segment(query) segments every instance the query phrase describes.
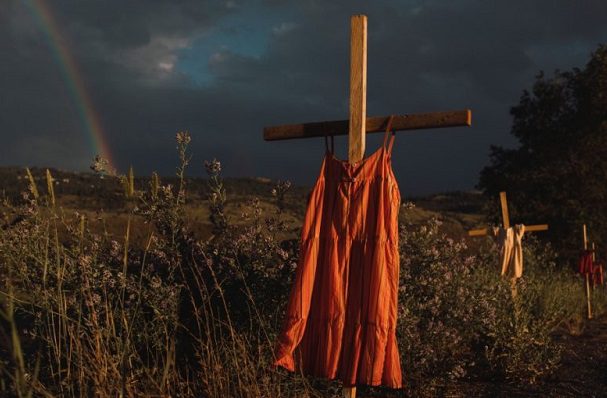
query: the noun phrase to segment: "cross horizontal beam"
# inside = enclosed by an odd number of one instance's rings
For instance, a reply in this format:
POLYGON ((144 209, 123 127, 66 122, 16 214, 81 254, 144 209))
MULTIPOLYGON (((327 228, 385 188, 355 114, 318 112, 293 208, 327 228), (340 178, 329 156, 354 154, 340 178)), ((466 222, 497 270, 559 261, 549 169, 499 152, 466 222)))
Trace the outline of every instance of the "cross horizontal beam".
MULTIPOLYGON (((546 231, 550 227, 546 224, 540 224, 538 225, 533 225, 525 226, 525 233, 530 232, 546 231)), ((480 229, 472 230, 468 231, 468 235, 471 236, 484 236, 488 234, 489 230, 486 228, 482 229, 480 229)))
MULTIPOLYGON (((471 110, 467 109, 465 110, 424 113, 404 115, 394 115, 392 126, 392 130, 397 131, 452 127, 467 126, 471 126, 471 110)), ((320 137, 326 136, 347 135, 349 130, 349 120, 318 122, 300 124, 273 126, 264 128, 264 140, 268 141, 320 137)), ((366 117, 366 133, 375 133, 385 131, 390 116, 382 116, 378 117, 366 117)))

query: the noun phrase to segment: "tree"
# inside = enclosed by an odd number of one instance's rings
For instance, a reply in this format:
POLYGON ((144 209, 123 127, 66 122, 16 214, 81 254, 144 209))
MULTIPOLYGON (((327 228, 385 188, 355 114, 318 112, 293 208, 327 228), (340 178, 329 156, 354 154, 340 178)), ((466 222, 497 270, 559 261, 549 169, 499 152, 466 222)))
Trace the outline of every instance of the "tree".
POLYGON ((548 78, 541 72, 537 77, 531 92, 524 91, 518 105, 511 108, 513 119, 512 133, 521 144, 516 150, 492 146, 490 155, 491 165, 482 169, 479 186, 488 195, 493 196, 502 190, 507 190, 512 205, 511 212, 513 220, 525 220, 529 222, 550 222, 550 231, 547 235, 566 258, 571 258, 579 252, 582 242, 582 224, 587 223, 590 234, 589 238, 606 250, 607 240, 607 45, 601 45, 591 56, 590 60, 583 69, 576 68, 566 72, 556 71, 554 77, 548 78))

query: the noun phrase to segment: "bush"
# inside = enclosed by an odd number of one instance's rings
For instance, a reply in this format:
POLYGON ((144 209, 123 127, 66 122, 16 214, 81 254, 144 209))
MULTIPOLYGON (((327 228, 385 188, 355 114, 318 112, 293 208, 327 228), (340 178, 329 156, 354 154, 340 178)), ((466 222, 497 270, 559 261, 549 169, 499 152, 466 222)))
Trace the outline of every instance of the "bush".
MULTIPOLYGON (((214 237, 205 241, 197 240, 188 229, 184 207, 187 199, 184 175, 189 159, 186 151, 190 136, 180 133, 177 144, 181 161, 176 185, 163 185, 155 175, 145 192, 134 190, 134 178, 122 178, 129 213, 123 238, 92 231, 87 216, 68 214, 56 207, 51 183, 48 195, 40 194, 31 178, 31 190, 17 207, 5 202, 0 235, 0 390, 5 395, 28 396, 34 395, 105 396, 133 396, 286 397, 339 396, 339 383, 310 379, 271 368, 272 353, 297 261, 298 241, 282 238, 289 226, 284 220, 284 200, 290 184, 280 182, 272 192, 276 204, 271 212, 263 211, 259 200, 252 198, 238 223, 225 214, 228 198, 220 176, 220 162, 208 162, 208 202, 214 237), (132 226, 136 218, 144 220, 145 243, 140 247, 131 244, 132 226)), ((584 310, 583 283, 568 273, 558 270, 553 249, 526 237, 526 270, 513 301, 509 282, 497 275, 495 247, 489 243, 478 253, 471 253, 465 243, 447 238, 440 230, 440 222, 434 220, 421 226, 401 225, 400 243, 401 259, 398 336, 407 394, 435 395, 459 378, 502 378, 514 382, 535 382, 558 366, 559 348, 550 337, 555 327, 584 310)), ((382 389, 366 389, 369 394, 382 394, 382 389)), ((604 300, 595 309, 604 308, 604 300)))
POLYGON ((464 378, 504 379, 512 382, 532 383, 556 370, 560 357, 560 347, 552 340, 551 333, 562 322, 579 315, 585 302, 581 283, 569 272, 559 270, 556 264, 557 256, 549 246, 541 244, 529 234, 525 239, 525 273, 516 286, 516 296, 513 300, 510 281, 499 276, 496 247, 489 238, 479 253, 471 254, 464 241, 454 241, 440 232, 438 219, 427 224, 419 226, 403 226, 400 238, 402 259, 398 335, 408 391, 413 395, 426 394, 434 395, 455 380, 464 378))

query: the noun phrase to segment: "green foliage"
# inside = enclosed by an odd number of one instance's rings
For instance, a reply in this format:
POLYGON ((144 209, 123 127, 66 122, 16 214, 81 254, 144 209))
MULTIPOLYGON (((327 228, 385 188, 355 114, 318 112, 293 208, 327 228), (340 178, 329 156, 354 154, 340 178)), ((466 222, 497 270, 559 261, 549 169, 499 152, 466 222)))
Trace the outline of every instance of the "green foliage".
POLYGON ((209 219, 213 227, 213 234, 216 236, 220 235, 227 229, 228 221, 225 211, 225 207, 227 199, 226 191, 222 179, 220 178, 221 168, 221 163, 215 159, 205 162, 205 167, 208 177, 208 184, 209 192, 207 198, 208 199, 210 212, 209 219))
POLYGON ((525 251, 525 272, 523 277, 517 281, 513 292, 511 282, 501 280, 495 284, 496 275, 480 274, 488 286, 499 286, 497 290, 499 299, 492 301, 493 309, 489 313, 493 316, 484 316, 481 320, 481 340, 485 348, 485 360, 492 372, 513 381, 520 381, 535 383, 541 377, 551 373, 557 366, 560 359, 560 347, 553 342, 551 334, 555 327, 563 321, 579 313, 583 299, 583 291, 577 286, 573 275, 556 269, 555 254, 548 248, 531 239, 526 242, 525 251))
POLYGON ((514 221, 521 220, 528 224, 546 222, 550 224, 549 236, 567 258, 574 258, 581 248, 581 224, 588 223, 591 239, 603 247, 607 242, 601 240, 607 233, 607 117, 607 45, 602 45, 593 54, 584 68, 563 72, 558 71, 550 79, 542 73, 538 75, 531 92, 525 90, 518 105, 511 109, 513 120, 512 134, 518 139, 520 146, 515 149, 491 147, 491 164, 482 171, 479 186, 492 198, 501 190, 509 191, 511 217, 514 221))
POLYGON ((471 254, 465 243, 447 238, 439 229, 440 222, 434 221, 422 226, 405 225, 401 237, 401 276, 398 336, 403 366, 407 376, 407 388, 412 395, 440 395, 455 380, 470 377, 493 380, 506 380, 519 383, 534 383, 554 371, 560 358, 560 347, 553 342, 551 334, 557 326, 573 317, 579 317, 585 300, 582 285, 572 273, 561 270, 556 266, 556 256, 552 248, 531 238, 527 240, 525 248, 525 273, 516 286, 517 293, 513 300, 510 282, 498 275, 497 249, 489 238, 479 253, 471 254))
MULTIPOLYGON (((67 215, 52 205, 52 200, 39 200, 27 194, 21 206, 4 206, 0 224, 0 394, 11 396, 79 396, 338 397, 340 383, 312 379, 272 368, 273 351, 298 258, 298 241, 282 238, 291 227, 284 217, 290 183, 280 182, 266 194, 275 198, 275 208, 262 209, 259 199, 253 196, 243 209, 241 220, 228 219, 223 209, 227 199, 219 161, 205 163, 209 174, 207 203, 215 229, 213 239, 198 241, 189 229, 185 213, 189 135, 182 133, 177 136, 180 165, 173 183, 162 184, 156 175, 151 179, 149 190, 135 194, 123 234, 96 233, 85 214, 67 215), (132 245, 133 216, 146 220, 139 232, 146 237, 143 246, 132 245)), ((513 301, 509 283, 497 275, 496 248, 488 241, 480 253, 472 253, 464 242, 448 239, 440 230, 440 223, 436 220, 420 225, 401 225, 400 243, 401 261, 398 336, 407 393, 413 396, 443 395, 446 387, 467 376, 529 384, 549 375, 558 364, 560 350, 550 336, 556 326, 580 314, 584 300, 581 279, 558 268, 552 247, 527 238, 525 275, 517 287, 517 296, 513 301)), ((361 388, 361 394, 382 394, 381 390, 361 388)), ((606 307, 604 300, 596 306, 597 312, 606 307)), ((595 300, 602 294, 597 288, 595 300)))

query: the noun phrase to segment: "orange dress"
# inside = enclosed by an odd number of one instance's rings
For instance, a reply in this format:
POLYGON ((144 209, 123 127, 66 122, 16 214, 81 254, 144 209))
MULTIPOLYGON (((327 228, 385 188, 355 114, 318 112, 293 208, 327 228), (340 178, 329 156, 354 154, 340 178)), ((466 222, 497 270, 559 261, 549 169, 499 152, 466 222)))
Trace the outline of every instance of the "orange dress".
POLYGON ((394 388, 402 387, 401 368, 395 332, 397 320, 397 303, 399 278, 398 223, 400 194, 391 165, 391 150, 394 140, 387 129, 383 146, 361 161, 352 165, 336 158, 328 146, 318 178, 310 195, 302 230, 299 260, 288 304, 284 325, 275 351, 276 359, 274 365, 293 371, 297 368, 310 376, 342 380, 345 386, 364 385, 382 385, 394 388))

